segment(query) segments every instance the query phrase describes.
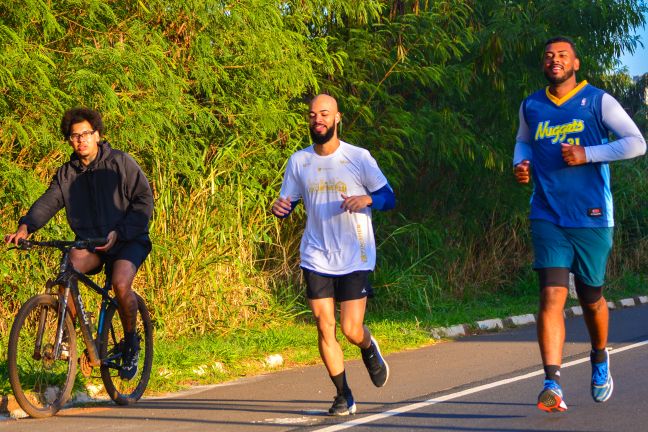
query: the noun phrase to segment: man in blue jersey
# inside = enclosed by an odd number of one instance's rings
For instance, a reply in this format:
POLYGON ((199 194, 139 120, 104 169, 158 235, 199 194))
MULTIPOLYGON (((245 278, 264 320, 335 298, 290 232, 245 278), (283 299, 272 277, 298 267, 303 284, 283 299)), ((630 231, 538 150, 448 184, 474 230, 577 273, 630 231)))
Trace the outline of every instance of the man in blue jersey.
POLYGON ((283 219, 290 214, 299 200, 303 201, 308 216, 300 247, 301 266, 306 284, 306 292, 309 304, 317 324, 320 355, 337 390, 335 400, 328 413, 332 415, 347 415, 356 413, 354 398, 346 380, 343 353, 336 337, 335 301, 340 304, 340 329, 348 341, 360 348, 363 360, 374 385, 382 388, 389 378, 389 368, 380 351, 378 344, 364 323, 367 296, 371 291, 369 276, 375 267, 376 250, 370 210, 388 210, 395 206, 394 194, 385 177, 368 151, 341 141, 337 136, 338 125, 341 119, 336 100, 331 96, 320 94, 310 102, 309 122, 312 145, 293 154, 288 161, 279 198, 273 203, 272 214, 283 219))
POLYGON ((563 312, 568 294, 569 272, 574 273, 576 290, 591 340, 591 394, 595 402, 605 402, 611 397, 613 387, 607 343, 608 333, 608 307, 602 294, 607 260, 612 246, 613 230, 613 207, 608 162, 636 157, 646 153, 646 143, 638 128, 616 100, 608 94, 584 81, 578 83, 575 75, 581 65, 573 41, 563 36, 546 41, 543 59, 543 71, 550 85, 526 98, 520 106, 520 121, 513 160, 515 177, 519 183, 528 183, 532 175, 534 184, 530 214, 532 240, 534 249, 534 269, 538 272, 541 294, 537 328, 538 338, 545 374, 544 387, 538 397, 537 408, 549 412, 567 410, 560 384, 560 371, 565 333, 563 312), (611 132, 616 140, 608 140, 611 132))

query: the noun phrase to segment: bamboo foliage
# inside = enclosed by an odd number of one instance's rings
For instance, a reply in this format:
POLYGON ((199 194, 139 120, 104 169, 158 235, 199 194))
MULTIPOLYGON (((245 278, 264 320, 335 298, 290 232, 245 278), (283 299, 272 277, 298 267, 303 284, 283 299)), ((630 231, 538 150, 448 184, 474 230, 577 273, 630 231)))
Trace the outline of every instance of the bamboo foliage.
MULTIPOLYGON (((290 222, 275 220, 267 210, 278 192, 287 156, 309 143, 305 115, 310 96, 324 91, 338 98, 343 115, 342 138, 371 150, 399 194, 399 212, 376 216, 377 230, 402 235, 402 244, 448 245, 447 251, 394 250, 394 242, 384 243, 384 274, 422 272, 421 280, 459 285, 472 274, 493 289, 508 280, 501 265, 491 277, 473 264, 499 256, 479 249, 479 235, 486 226, 495 230, 488 242, 494 249, 512 249, 505 262, 514 262, 525 244, 512 244, 504 238, 523 224, 526 196, 500 179, 509 161, 520 99, 543 82, 538 70, 539 50, 544 39, 562 31, 578 39, 588 78, 595 81, 611 68, 621 49, 637 45, 629 30, 645 23, 646 2, 642 0, 546 3, 529 0, 511 1, 437 0, 433 1, 337 0, 239 1, 171 0, 6 0, 0 4, 0 208, 4 233, 15 229, 15 222, 44 189, 57 167, 67 160, 71 148, 59 137, 58 124, 63 110, 78 104, 102 111, 111 144, 131 153, 142 166, 154 189, 156 209, 151 228, 155 248, 138 276, 137 287, 147 298, 160 328, 169 335, 211 331, 224 332, 255 325, 271 325, 293 316, 299 289, 295 279, 303 210, 297 209, 290 222), (474 178, 492 181, 493 188, 476 187, 474 178), (581 10, 581 14, 565 13, 565 8, 581 10), (491 218, 493 207, 504 209, 491 218)), ((23 259, 10 252, 0 260, 1 307, 12 312, 28 296, 40 290, 54 257, 23 259)), ((61 213, 39 235, 46 237, 71 236, 61 213)), ((390 290, 406 289, 409 285, 390 284, 390 290)))

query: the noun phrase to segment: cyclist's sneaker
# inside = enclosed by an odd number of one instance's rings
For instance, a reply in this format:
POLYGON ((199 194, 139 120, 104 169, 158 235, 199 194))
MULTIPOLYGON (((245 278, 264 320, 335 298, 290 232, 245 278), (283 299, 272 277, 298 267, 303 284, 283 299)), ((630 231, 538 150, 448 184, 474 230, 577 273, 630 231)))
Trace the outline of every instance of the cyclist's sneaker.
POLYGON ((333 404, 327 413, 332 416, 342 416, 351 415, 356 413, 356 405, 354 401, 353 397, 351 393, 346 395, 342 394, 336 396, 333 404))
POLYGON ((130 380, 136 375, 138 367, 139 356, 140 350, 139 343, 136 343, 135 346, 126 346, 126 347, 122 356, 122 362, 121 367, 119 371, 119 377, 125 380, 130 380))
POLYGON ((606 358, 605 361, 598 363, 593 363, 593 356, 590 357, 592 368, 591 390, 591 394, 595 402, 606 402, 611 396, 613 392, 613 380, 610 371, 610 360, 608 351, 606 349, 605 354, 606 358))
POLYGON ((389 366, 381 354, 377 341, 371 336, 371 344, 370 348, 361 350, 363 361, 373 383, 376 387, 381 387, 385 385, 389 377, 389 366))
POLYGON ((567 406, 563 398, 563 393, 559 384, 553 380, 544 380, 544 387, 538 397, 537 408, 546 412, 558 412, 567 410, 567 406))

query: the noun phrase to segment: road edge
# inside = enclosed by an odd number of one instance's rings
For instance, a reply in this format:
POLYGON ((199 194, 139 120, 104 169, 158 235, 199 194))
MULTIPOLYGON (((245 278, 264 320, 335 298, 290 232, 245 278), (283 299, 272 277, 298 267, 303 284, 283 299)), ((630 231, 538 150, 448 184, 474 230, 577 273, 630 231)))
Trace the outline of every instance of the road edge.
MULTIPOLYGON (((500 318, 493 318, 445 327, 438 327, 430 330, 430 336, 435 339, 452 339, 487 332, 494 332, 534 324, 536 324, 537 314, 524 314, 500 318)), ((0 420, 26 418, 27 414, 20 408, 12 394, 0 395, 0 420)), ((612 310, 633 307, 648 304, 648 296, 636 296, 607 302, 608 308, 612 310)), ((93 398, 87 393, 77 391, 71 402, 67 403, 66 408, 91 403, 99 403, 108 401, 108 398, 93 398)), ((582 308, 578 306, 571 306, 564 309, 564 317, 569 318, 583 315, 582 308)), ((227 383, 221 383, 216 385, 227 385, 227 383)))

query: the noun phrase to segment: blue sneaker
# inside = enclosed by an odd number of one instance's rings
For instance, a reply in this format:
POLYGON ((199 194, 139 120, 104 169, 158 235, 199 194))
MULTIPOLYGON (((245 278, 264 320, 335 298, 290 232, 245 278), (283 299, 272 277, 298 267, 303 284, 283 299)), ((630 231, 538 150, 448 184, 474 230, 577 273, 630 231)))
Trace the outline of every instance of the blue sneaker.
POLYGON ((599 403, 606 402, 611 396, 613 392, 613 380, 610 371, 610 360, 608 351, 605 349, 606 360, 599 363, 594 363, 593 358, 593 351, 590 357, 592 368, 591 390, 591 394, 594 401, 599 403))
POLYGON ((353 398, 352 394, 348 393, 350 394, 344 395, 344 394, 336 396, 333 404, 327 413, 332 416, 342 416, 351 415, 356 413, 356 405, 353 398))
POLYGON ((563 393, 559 384, 553 380, 544 380, 544 387, 538 397, 537 408, 546 412, 558 412, 565 411, 568 409, 563 397, 563 393))

